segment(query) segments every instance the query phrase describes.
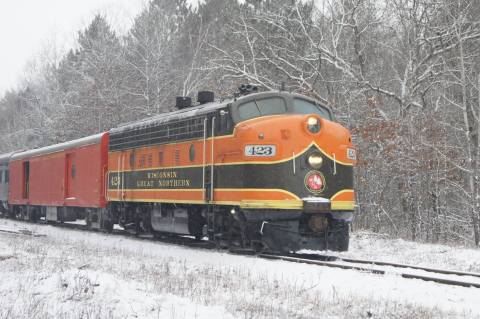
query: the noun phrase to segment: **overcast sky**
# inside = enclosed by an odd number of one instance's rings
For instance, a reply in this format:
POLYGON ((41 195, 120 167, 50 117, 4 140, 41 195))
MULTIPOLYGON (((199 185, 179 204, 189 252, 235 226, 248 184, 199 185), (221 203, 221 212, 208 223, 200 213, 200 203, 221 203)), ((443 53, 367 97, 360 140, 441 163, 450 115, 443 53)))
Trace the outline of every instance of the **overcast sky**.
POLYGON ((0 0, 0 96, 2 96, 6 89, 15 88, 23 76, 27 62, 47 52, 64 52, 65 47, 71 47, 74 43, 77 31, 87 25, 96 13, 102 13, 106 15, 114 28, 121 33, 128 29, 135 15, 139 13, 147 0, 0 0))

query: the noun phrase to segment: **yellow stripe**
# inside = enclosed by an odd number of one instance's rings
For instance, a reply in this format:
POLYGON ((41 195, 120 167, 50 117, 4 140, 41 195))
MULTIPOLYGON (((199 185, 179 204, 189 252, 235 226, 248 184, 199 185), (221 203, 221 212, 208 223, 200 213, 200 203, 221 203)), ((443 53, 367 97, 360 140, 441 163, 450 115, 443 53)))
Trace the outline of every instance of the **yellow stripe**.
POLYGON ((215 188, 214 191, 234 192, 250 191, 259 192, 277 192, 289 195, 293 197, 298 200, 300 200, 300 198, 296 195, 286 190, 280 189, 276 189, 256 188, 215 188))
MULTIPOLYGON (((132 172, 143 171, 159 169, 168 169, 187 168, 196 168, 203 167, 203 164, 198 164, 196 165, 175 166, 169 166, 159 167, 143 168, 131 170, 123 170, 116 171, 110 170, 109 173, 115 173, 132 172)), ((204 165, 207 166, 209 166, 209 164, 204 165)))
POLYGON ((207 204, 207 202, 206 201, 198 200, 177 200, 157 199, 146 199, 148 198, 140 199, 128 199, 122 200, 118 198, 111 198, 108 200, 112 201, 123 202, 143 202, 154 203, 152 202, 161 203, 171 203, 192 204, 207 204))
POLYGON ((353 201, 332 201, 331 204, 331 209, 334 210, 352 210, 352 212, 355 208, 355 202, 353 201))
POLYGON ((335 159, 334 161, 334 158, 326 153, 314 140, 310 145, 309 147, 313 145, 315 145, 320 151, 323 154, 331 160, 335 162, 339 163, 346 166, 353 166, 353 164, 351 163, 343 162, 339 160, 335 159))
POLYGON ((285 116, 285 114, 278 114, 276 115, 272 115, 264 116, 253 118, 246 120, 243 121, 236 124, 234 130, 234 132, 236 128, 237 130, 237 127, 243 124, 256 121, 261 121, 265 119, 281 117, 285 116))
POLYGON ((172 203, 193 204, 207 204, 220 205, 239 206, 245 209, 302 209, 303 205, 303 201, 293 200, 265 200, 229 201, 216 201, 210 202, 194 200, 178 200, 156 199, 129 199, 121 200, 117 198, 110 198, 110 201, 144 202, 172 203))
MULTIPOLYGON (((216 201, 210 202, 199 200, 178 200, 156 199, 135 199, 121 200, 117 198, 110 198, 109 201, 147 202, 169 203, 188 204, 208 204, 219 205, 238 206, 244 209, 272 209, 295 210, 303 210, 303 201, 299 200, 253 200, 231 201, 216 201)), ((352 201, 335 201, 331 203, 331 210, 344 210, 353 211, 355 207, 355 203, 352 201)))
POLYGON ((159 192, 159 193, 163 192, 180 191, 178 192, 198 191, 202 191, 204 190, 200 188, 192 189, 124 189, 126 188, 121 189, 113 188, 109 188, 108 191, 113 192, 141 192, 159 192))
POLYGON ((299 200, 241 200, 239 207, 246 209, 291 209, 296 210, 303 209, 303 201, 299 200))
MULTIPOLYGON (((286 194, 291 196, 299 200, 301 199, 298 196, 288 191, 280 189, 246 188, 215 188, 214 191, 229 192, 255 191, 256 192, 276 192, 286 194)), ((111 192, 138 192, 142 191, 149 192, 160 192, 158 193, 165 192, 178 191, 182 192, 195 191, 204 191, 200 188, 190 189, 125 189, 109 188, 108 191, 111 192)))
POLYGON ((271 161, 265 162, 267 161, 245 161, 241 162, 223 163, 215 163, 214 166, 220 166, 239 165, 254 164, 263 165, 267 165, 283 163, 296 159, 308 151, 312 146, 316 146, 320 151, 323 154, 331 160, 340 164, 347 166, 353 166, 353 164, 340 161, 336 159, 334 160, 332 156, 330 156, 314 141, 313 141, 305 148, 299 153, 281 160, 271 161))

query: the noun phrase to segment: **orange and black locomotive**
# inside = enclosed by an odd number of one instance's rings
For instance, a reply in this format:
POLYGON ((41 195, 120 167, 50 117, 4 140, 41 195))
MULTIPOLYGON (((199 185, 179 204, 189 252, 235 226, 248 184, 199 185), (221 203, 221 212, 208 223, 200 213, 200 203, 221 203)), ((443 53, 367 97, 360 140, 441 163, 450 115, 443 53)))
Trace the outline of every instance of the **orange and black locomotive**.
POLYGON ((189 234, 200 238, 206 235, 211 239, 230 245, 257 248, 262 247, 276 251, 290 251, 304 248, 342 250, 348 249, 348 224, 352 219, 354 207, 353 172, 356 156, 349 132, 333 120, 332 112, 322 103, 304 96, 285 92, 267 92, 257 93, 245 85, 234 99, 215 103, 212 92, 199 92, 198 105, 192 106, 190 98, 177 98, 178 110, 141 121, 128 124, 111 130, 109 142, 107 199, 110 203, 112 222, 156 233, 168 233, 189 234))
POLYGON ((213 92, 199 92, 196 106, 188 97, 177 98, 177 110, 127 124, 93 136, 37 149, 0 155, 0 214, 34 221, 65 222, 83 219, 90 228, 112 230, 115 224, 137 234, 145 233, 190 235, 200 239, 206 237, 224 246, 275 251, 295 251, 303 248, 341 250, 348 249, 349 231, 348 226, 353 217, 354 205, 353 172, 356 156, 349 131, 335 122, 331 110, 322 103, 302 95, 274 91, 258 93, 252 86, 243 86, 234 98, 215 102, 213 92))

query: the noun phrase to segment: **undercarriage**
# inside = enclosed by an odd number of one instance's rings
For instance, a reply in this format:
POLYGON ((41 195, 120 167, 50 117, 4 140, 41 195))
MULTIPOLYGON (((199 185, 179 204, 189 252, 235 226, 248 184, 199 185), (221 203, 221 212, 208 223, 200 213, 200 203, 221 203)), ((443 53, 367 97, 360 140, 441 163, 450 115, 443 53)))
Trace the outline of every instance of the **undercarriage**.
POLYGON ((349 235, 349 223, 352 216, 352 212, 333 212, 307 213, 303 211, 261 210, 241 210, 236 207, 196 205, 154 204, 135 204, 122 203, 110 206, 111 223, 118 224, 127 230, 134 233, 172 234, 192 236, 199 240, 205 237, 223 247, 233 249, 249 249, 257 251, 286 252, 296 251, 304 249, 317 250, 328 250, 344 251, 348 249, 349 235))

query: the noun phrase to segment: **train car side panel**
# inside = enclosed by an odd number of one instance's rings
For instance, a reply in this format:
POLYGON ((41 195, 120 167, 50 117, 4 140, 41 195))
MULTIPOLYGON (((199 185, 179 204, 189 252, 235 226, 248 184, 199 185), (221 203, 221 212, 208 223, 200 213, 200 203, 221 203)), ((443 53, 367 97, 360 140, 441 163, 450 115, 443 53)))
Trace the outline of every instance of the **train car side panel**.
POLYGON ((106 207, 104 178, 107 164, 108 133, 66 143, 63 147, 53 146, 18 155, 10 164, 12 179, 9 203, 16 205, 49 206, 95 207, 106 207))
MULTIPOLYGON (((26 164, 29 163, 30 177, 28 195, 25 190, 28 185, 22 185, 22 195, 27 198, 29 205, 60 206, 64 204, 64 182, 65 178, 64 157, 64 153, 59 153, 50 155, 37 157, 22 161, 23 171, 25 171, 26 164)), ((23 176, 24 184, 26 183, 25 178, 23 176)))

